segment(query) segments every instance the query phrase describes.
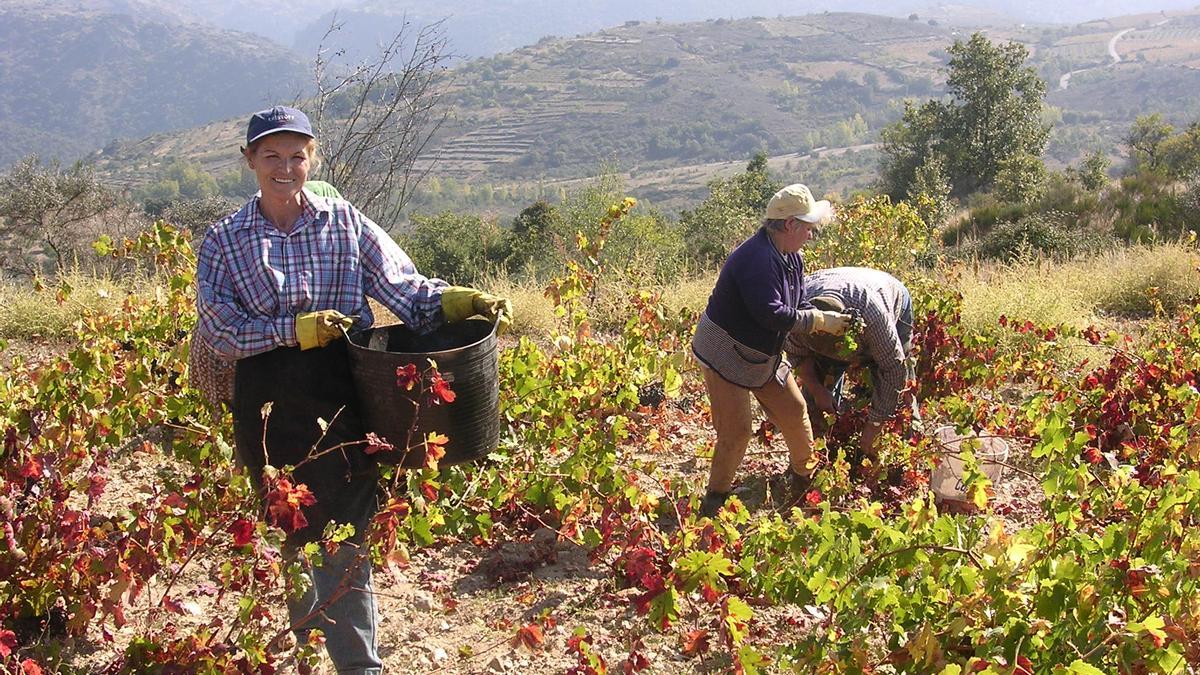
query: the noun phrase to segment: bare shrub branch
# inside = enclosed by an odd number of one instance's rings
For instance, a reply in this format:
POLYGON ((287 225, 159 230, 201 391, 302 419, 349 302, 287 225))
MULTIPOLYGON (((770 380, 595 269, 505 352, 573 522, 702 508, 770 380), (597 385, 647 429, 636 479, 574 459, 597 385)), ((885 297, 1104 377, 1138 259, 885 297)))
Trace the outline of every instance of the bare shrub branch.
POLYGON ((418 28, 413 34, 406 19, 403 28, 379 48, 378 56, 343 70, 335 61, 343 52, 331 52, 327 45, 332 35, 342 28, 335 15, 319 46, 314 68, 317 91, 310 115, 316 134, 321 139, 324 164, 320 171, 321 177, 335 185, 352 203, 388 230, 399 220, 411 194, 433 167, 433 161, 418 161, 449 113, 442 104, 443 86, 448 67, 447 41, 440 21, 418 28))

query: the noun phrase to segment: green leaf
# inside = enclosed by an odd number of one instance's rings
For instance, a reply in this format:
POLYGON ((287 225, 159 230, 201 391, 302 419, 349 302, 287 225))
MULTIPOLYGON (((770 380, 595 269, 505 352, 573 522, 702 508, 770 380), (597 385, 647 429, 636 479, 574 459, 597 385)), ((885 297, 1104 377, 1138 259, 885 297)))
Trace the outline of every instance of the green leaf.
POLYGON ((676 567, 684 580, 684 589, 689 592, 703 584, 717 588, 724 588, 723 577, 733 576, 733 567, 732 562, 720 553, 703 551, 692 551, 676 560, 676 567))
POLYGON ((1007 548, 1006 554, 1009 562, 1015 566, 1021 564, 1032 550, 1036 549, 1033 545, 1019 543, 1015 543, 1007 548))
POLYGON ((741 599, 735 596, 728 597, 726 606, 729 616, 743 622, 749 621, 753 615, 753 611, 749 605, 741 599))
POLYGON ((1168 675, 1173 675, 1186 672, 1187 663, 1184 655, 1177 644, 1173 643, 1160 654, 1157 662, 1159 667, 1162 672, 1168 675))
POLYGON ((770 663, 768 659, 756 649, 748 645, 744 645, 738 650, 737 659, 745 675, 758 675, 770 663))
POLYGON ((429 519, 424 516, 411 516, 410 523, 414 537, 418 544, 422 546, 428 546, 433 544, 434 540, 432 532, 432 525, 429 519))
POLYGON ((669 586, 650 601, 649 617, 655 628, 661 631, 666 629, 678 618, 679 608, 679 596, 674 586, 669 586))
POLYGON ((103 235, 94 242, 92 246, 94 251, 100 256, 107 256, 113 253, 114 249, 113 242, 109 235, 103 235))
POLYGON ((1138 622, 1130 622, 1127 626, 1128 630, 1136 634, 1145 632, 1164 640, 1168 635, 1162 630, 1165 626, 1165 621, 1157 615, 1151 615, 1138 622))
POLYGON ((1070 675, 1104 675, 1104 671, 1101 670, 1081 660, 1078 659, 1072 662, 1067 671, 1070 675))
POLYGON ((673 399, 678 397, 682 391, 683 380, 680 374, 672 367, 667 367, 663 376, 663 380, 664 394, 669 398, 673 399))

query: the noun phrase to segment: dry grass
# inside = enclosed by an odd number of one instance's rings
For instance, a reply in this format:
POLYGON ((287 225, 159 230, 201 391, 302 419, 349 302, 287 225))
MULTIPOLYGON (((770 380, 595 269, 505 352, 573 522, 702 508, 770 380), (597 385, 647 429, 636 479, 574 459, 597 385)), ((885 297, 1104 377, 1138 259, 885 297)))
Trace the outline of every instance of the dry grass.
MULTIPOLYGON (((967 329, 982 333, 996 333, 998 317, 1079 327, 1167 315, 1200 299, 1200 252, 1188 244, 1165 244, 1152 247, 1131 248, 1069 263, 1029 262, 1017 264, 993 264, 954 268, 946 274, 964 295, 962 318, 967 329)), ((71 290, 62 303, 57 300, 57 283, 48 283, 40 290, 17 280, 0 278, 0 337, 25 340, 54 339, 69 336, 74 323, 84 311, 115 310, 129 292, 154 292, 152 280, 117 280, 76 270, 61 277, 71 290)), ((515 317, 513 335, 544 338, 552 333, 559 322, 541 284, 501 276, 480 281, 478 287, 513 300, 515 317)), ((606 330, 617 329, 630 314, 630 298, 637 285, 634 279, 606 279, 601 282, 599 295, 590 312, 596 327, 606 330)), ((704 308, 715 279, 715 272, 651 288, 660 293, 665 308, 672 313, 685 308, 698 312, 704 308)), ((375 303, 382 324, 389 314, 375 303)))
POLYGON ((1082 328, 1094 324, 1104 326, 1132 318, 1141 319, 1172 313, 1200 298, 1200 253, 1192 246, 1180 242, 1149 247, 1131 248, 1061 264, 1055 264, 1039 261, 1005 265, 993 264, 958 270, 956 284, 963 295, 962 321, 967 328, 982 333, 995 333, 999 315, 1023 321, 1028 319, 1038 323, 1061 324, 1082 328))
MULTIPOLYGON (((545 338, 560 327, 551 302, 544 294, 545 285, 500 276, 481 281, 478 285, 489 292, 509 298, 513 302, 515 318, 511 334, 537 339, 545 338)), ((607 277, 601 280, 596 298, 588 311, 592 322, 600 330, 619 330, 633 311, 631 299, 641 285, 632 280, 607 277)), ((686 279, 645 289, 660 293, 662 303, 667 311, 673 313, 683 309, 698 311, 704 309, 716 275, 686 279)))
POLYGON ((27 281, 0 277, 0 338, 36 341, 57 339, 69 336, 76 320, 86 312, 115 311, 130 292, 152 292, 151 286, 139 280, 115 280, 108 276, 89 273, 77 269, 62 274, 55 280, 37 286, 27 281), (58 292, 60 288, 69 290, 60 297, 58 292))
POLYGON ((557 322, 550 300, 544 296, 545 286, 529 281, 518 281, 505 276, 499 276, 479 281, 477 287, 489 293, 507 298, 512 302, 514 317, 511 333, 514 337, 527 336, 533 338, 544 338, 550 335, 557 322))

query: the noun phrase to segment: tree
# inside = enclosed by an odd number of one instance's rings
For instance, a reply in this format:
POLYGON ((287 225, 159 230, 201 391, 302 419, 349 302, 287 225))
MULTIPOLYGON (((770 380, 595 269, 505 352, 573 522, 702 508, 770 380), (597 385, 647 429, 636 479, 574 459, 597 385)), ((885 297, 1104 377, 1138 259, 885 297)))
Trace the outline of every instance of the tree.
POLYGON ((758 153, 751 159, 744 172, 727 179, 716 179, 709 183, 709 197, 694 210, 683 210, 680 219, 690 259, 702 268, 719 264, 727 256, 734 246, 755 230, 762 218, 767 204, 772 196, 783 186, 768 173, 766 154, 758 153))
POLYGON ((161 218, 171 224, 181 228, 190 230, 197 237, 203 235, 212 224, 238 210, 243 202, 223 196, 214 195, 194 198, 183 198, 172 201, 162 209, 161 218))
POLYGON ((471 285, 480 275, 494 270, 500 263, 502 235, 495 222, 471 215, 461 215, 448 211, 432 216, 412 215, 413 230, 402 238, 400 242, 420 271, 460 285, 471 285))
POLYGON ((1200 123, 1194 121, 1187 129, 1161 142, 1158 147, 1163 167, 1169 176, 1179 179, 1196 178, 1200 173, 1200 123))
POLYGON ((559 267, 562 259, 554 253, 562 249, 562 217, 557 208, 544 199, 538 199, 520 212, 513 220, 511 229, 507 234, 507 256, 506 265, 510 272, 529 272, 535 277, 546 262, 559 267))
POLYGON ((346 198, 387 229, 402 219, 402 213, 412 192, 433 166, 432 158, 423 157, 430 141, 445 119, 449 110, 442 106, 441 80, 450 57, 441 21, 422 27, 413 35, 403 29, 384 45, 375 60, 358 63, 345 73, 332 64, 324 44, 332 33, 342 28, 335 16, 318 50, 315 68, 317 93, 311 104, 311 120, 323 146, 324 163, 317 176, 334 184, 346 198))
POLYGON ((1200 172, 1200 122, 1194 122, 1177 135, 1173 126, 1165 122, 1159 112, 1148 116, 1139 116, 1124 141, 1130 147, 1134 172, 1147 171, 1158 172, 1170 178, 1183 179, 1194 177, 1200 172))
POLYGON ((941 134, 943 117, 947 115, 946 107, 932 102, 918 107, 910 101, 905 101, 901 120, 884 128, 881 133, 882 155, 880 168, 881 180, 881 190, 897 201, 914 197, 921 187, 917 186, 919 169, 926 166, 937 166, 944 175, 949 169, 949 160, 938 146, 942 144, 941 134))
POLYGON ((77 163, 65 171, 55 162, 43 167, 36 156, 29 156, 16 164, 9 172, 0 178, 0 213, 3 219, 0 229, 0 242, 5 248, 5 267, 26 272, 38 272, 41 266, 31 261, 30 256, 39 252, 51 256, 56 270, 63 271, 71 253, 90 243, 93 235, 85 225, 113 210, 118 204, 117 195, 97 180, 92 167, 77 163))
POLYGON ((1164 121, 1160 112, 1149 115, 1138 116, 1135 120, 1134 124, 1125 138, 1125 143, 1130 149, 1134 172, 1144 169, 1154 171, 1160 169, 1162 164, 1159 149, 1160 144, 1174 134, 1174 127, 1168 123, 1164 121))
POLYGON ((159 216, 173 203, 180 200, 202 201, 214 196, 221 190, 217 180, 197 163, 177 159, 168 164, 162 174, 161 179, 135 191, 134 198, 143 203, 146 213, 153 216, 159 216))
POLYGON ((1108 157, 1100 150, 1096 150, 1085 158, 1078 169, 1078 174, 1081 184, 1089 191, 1096 192, 1102 189, 1108 182, 1108 176, 1107 171, 1110 164, 1108 157))
POLYGON ((907 197, 918 168, 931 153, 943 156, 955 198, 992 188, 1004 162, 1019 158, 1026 163, 1030 157, 1039 160, 1049 138, 1049 127, 1041 121, 1045 84, 1033 67, 1024 65, 1029 53, 1024 46, 1013 42, 996 46, 980 33, 976 33, 966 42, 956 41, 947 51, 950 56, 947 81, 949 100, 930 100, 918 107, 907 103, 902 119, 885 129, 882 135, 883 153, 880 170, 883 189, 895 199, 907 197))
POLYGON ((994 181, 994 191, 1002 200, 1012 203, 1034 203, 1043 195, 1047 174, 1044 164, 1038 157, 1026 154, 1019 154, 1002 159, 994 181))
POLYGON ((953 209, 953 202, 950 196, 951 188, 949 179, 946 175, 943 159, 938 155, 932 154, 927 156, 923 164, 915 171, 914 180, 909 190, 908 197, 909 202, 914 205, 921 219, 930 227, 940 227, 948 221, 953 209))

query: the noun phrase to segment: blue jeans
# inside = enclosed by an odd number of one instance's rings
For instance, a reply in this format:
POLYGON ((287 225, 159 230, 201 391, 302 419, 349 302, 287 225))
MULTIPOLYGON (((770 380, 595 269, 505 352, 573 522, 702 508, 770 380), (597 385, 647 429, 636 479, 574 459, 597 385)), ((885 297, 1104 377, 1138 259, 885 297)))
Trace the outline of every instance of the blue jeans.
POLYGON ((356 546, 341 546, 335 555, 324 554, 324 563, 319 566, 305 565, 312 576, 312 582, 302 597, 289 596, 287 604, 291 623, 295 623, 312 613, 325 601, 332 598, 331 602, 295 630, 298 641, 305 641, 309 630, 320 629, 324 632, 326 649, 338 672, 359 675, 377 675, 382 673, 382 663, 377 652, 377 613, 371 578, 371 563, 365 548, 356 546))

